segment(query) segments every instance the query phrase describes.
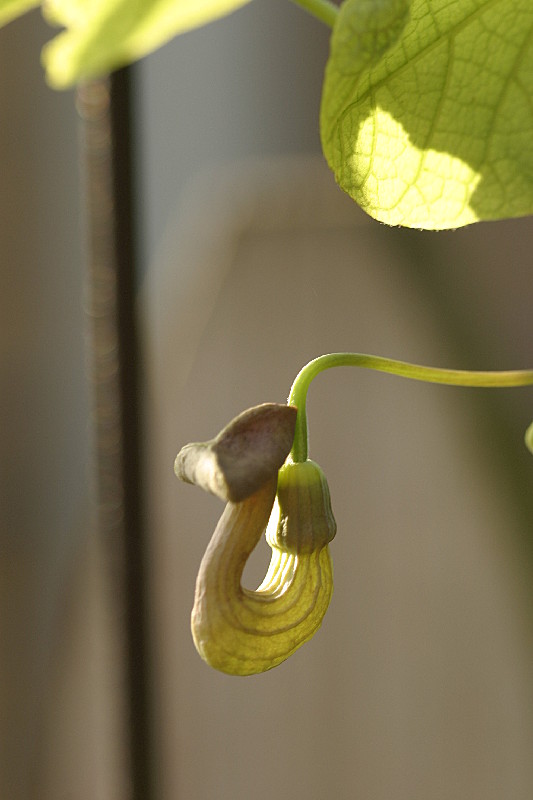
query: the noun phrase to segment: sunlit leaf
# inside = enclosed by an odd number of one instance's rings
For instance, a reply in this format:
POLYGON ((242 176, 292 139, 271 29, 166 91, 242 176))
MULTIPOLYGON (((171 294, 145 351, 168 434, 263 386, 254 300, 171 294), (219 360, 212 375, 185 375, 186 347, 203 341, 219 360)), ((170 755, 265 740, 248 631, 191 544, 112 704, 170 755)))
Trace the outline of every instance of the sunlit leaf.
POLYGON ((480 220, 533 214, 533 0, 348 0, 342 8, 333 35, 322 100, 321 131, 324 152, 339 184, 372 216, 389 224, 432 229, 456 227, 480 220))
POLYGON ((2 26, 36 6, 40 5, 40 0, 0 0, 0 26, 2 26))
POLYGON ((51 0, 45 6, 45 13, 49 19, 68 28, 43 49, 43 58, 49 83, 56 88, 64 88, 78 82, 104 73, 129 63, 149 53, 176 35, 229 13, 246 4, 248 0, 51 0))

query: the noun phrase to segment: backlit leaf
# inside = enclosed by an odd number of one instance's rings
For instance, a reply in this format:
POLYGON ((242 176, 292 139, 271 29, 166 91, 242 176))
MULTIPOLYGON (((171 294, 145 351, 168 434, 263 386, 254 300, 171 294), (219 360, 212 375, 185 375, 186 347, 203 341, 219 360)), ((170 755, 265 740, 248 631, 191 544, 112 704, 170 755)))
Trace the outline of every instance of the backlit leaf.
POLYGON ((333 34, 322 99, 321 133, 324 152, 340 186, 372 216, 388 224, 433 229, 456 227, 480 220, 533 214, 533 0, 347 0, 341 9, 333 34))
POLYGON ((227 14, 246 4, 249 0, 50 0, 45 6, 45 14, 53 22, 64 25, 66 29, 43 49, 43 58, 49 83, 56 88, 64 88, 82 80, 97 76, 129 63, 146 55, 176 35, 227 14))

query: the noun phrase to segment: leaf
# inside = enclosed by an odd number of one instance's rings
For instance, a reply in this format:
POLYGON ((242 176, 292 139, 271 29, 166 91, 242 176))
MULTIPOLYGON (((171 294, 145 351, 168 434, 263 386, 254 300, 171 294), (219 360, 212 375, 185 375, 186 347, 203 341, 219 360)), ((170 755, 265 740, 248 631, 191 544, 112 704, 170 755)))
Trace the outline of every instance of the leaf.
POLYGON ((79 82, 105 73, 143 57, 176 35, 225 15, 246 4, 249 0, 50 0, 45 5, 45 14, 50 21, 67 26, 67 30, 61 33, 43 49, 43 62, 47 71, 47 80, 54 88, 65 88, 79 82))
POLYGON ((349 0, 342 6, 332 36, 330 59, 326 71, 321 110, 321 135, 324 152, 340 186, 372 216, 388 224, 431 229, 457 227, 477 221, 533 214, 533 3, 529 0, 398 0, 349 0))
POLYGON ((0 26, 2 26, 19 16, 25 13, 32 8, 40 5, 40 0, 0 0, 0 26))

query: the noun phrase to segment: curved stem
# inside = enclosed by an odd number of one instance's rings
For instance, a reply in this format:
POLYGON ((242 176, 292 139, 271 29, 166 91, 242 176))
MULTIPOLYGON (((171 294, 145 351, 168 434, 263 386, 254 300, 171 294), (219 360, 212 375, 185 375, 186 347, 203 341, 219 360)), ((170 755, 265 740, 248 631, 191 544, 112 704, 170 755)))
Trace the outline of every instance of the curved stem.
POLYGON ((290 457, 295 462, 306 460, 308 448, 307 435, 306 402, 307 391, 312 380, 322 371, 339 366, 360 367, 393 374, 402 377, 425 382, 468 387, 500 388, 533 385, 533 370, 485 371, 472 371, 434 368, 381 357, 356 353, 334 353, 321 356, 308 363, 297 376, 292 386, 288 400, 289 404, 296 406, 298 410, 295 435, 290 457))
POLYGON ((296 4, 327 25, 331 28, 333 28, 339 12, 339 7, 328 0, 291 0, 296 4))

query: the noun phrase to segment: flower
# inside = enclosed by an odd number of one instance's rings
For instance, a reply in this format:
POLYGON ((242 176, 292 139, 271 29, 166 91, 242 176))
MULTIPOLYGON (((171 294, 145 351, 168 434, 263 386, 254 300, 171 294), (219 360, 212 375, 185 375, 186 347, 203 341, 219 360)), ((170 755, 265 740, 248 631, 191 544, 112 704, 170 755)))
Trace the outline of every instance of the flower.
MULTIPOLYGON (((230 499, 218 523, 201 563, 197 579, 191 625, 194 642, 201 657, 214 668, 232 675, 248 675, 263 672, 277 666, 314 635, 321 623, 329 604, 332 592, 332 568, 328 545, 336 531, 326 479, 320 467, 311 461, 296 463, 289 459, 278 471, 278 466, 271 466, 268 476, 243 499, 230 499), (255 592, 243 587, 241 581, 246 562, 264 531, 273 554, 265 579, 255 592)), ((241 474, 234 464, 221 471, 218 443, 225 440, 225 448, 248 463, 249 451, 254 454, 253 463, 258 461, 262 452, 269 456, 269 463, 275 463, 271 453, 280 453, 280 440, 286 441, 288 413, 273 409, 274 404, 269 404, 271 438, 249 436, 251 419, 258 430, 257 420, 266 413, 264 405, 249 410, 235 420, 210 444, 185 446, 176 459, 176 473, 189 481, 200 476, 203 487, 226 497, 227 474, 241 474), (281 426, 272 425, 273 414, 284 422, 281 426)), ((291 447, 292 435, 285 450, 284 459, 291 447)), ((295 416, 291 415, 293 434, 295 416)))

